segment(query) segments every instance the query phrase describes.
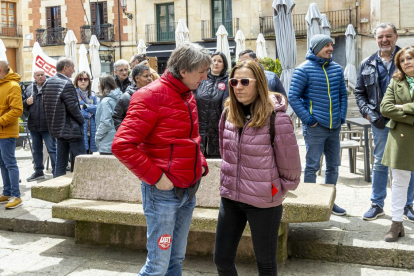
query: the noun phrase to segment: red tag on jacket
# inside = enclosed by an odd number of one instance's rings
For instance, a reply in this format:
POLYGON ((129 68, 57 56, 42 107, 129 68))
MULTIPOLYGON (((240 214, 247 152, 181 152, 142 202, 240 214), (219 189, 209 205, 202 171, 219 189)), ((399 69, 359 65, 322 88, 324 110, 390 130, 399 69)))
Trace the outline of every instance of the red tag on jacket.
POLYGON ((273 183, 271 183, 272 187, 271 191, 272 193, 272 197, 276 195, 278 192, 278 190, 273 183))
POLYGON ((221 91, 223 91, 227 88, 226 87, 225 83, 220 83, 219 82, 218 87, 221 91))

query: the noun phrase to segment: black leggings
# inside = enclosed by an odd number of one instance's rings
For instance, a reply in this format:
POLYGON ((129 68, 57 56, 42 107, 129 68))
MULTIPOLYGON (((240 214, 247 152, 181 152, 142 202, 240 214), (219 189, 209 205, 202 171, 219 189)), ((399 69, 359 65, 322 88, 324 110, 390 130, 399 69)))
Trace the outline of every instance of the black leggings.
POLYGON ((279 227, 283 211, 282 204, 276 207, 266 208, 259 208, 246 204, 234 201, 226 198, 222 198, 219 211, 215 245, 214 259, 218 272, 218 276, 236 276, 238 275, 235 263, 238 245, 247 222, 249 222, 253 244, 258 270, 258 275, 262 276, 266 275, 273 276, 277 275, 277 247, 279 227))

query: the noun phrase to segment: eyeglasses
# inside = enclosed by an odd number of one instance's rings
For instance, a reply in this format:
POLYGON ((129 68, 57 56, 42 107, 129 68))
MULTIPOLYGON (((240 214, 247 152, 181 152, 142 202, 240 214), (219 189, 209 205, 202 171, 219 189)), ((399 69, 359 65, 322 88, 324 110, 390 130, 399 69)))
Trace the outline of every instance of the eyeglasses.
POLYGON ((78 81, 83 82, 89 81, 89 78, 78 78, 78 81))
POLYGON ((238 79, 233 78, 229 80, 229 82, 232 87, 236 87, 238 84, 240 82, 242 86, 249 86, 250 82, 252 81, 256 81, 256 79, 245 78, 239 79, 238 79))

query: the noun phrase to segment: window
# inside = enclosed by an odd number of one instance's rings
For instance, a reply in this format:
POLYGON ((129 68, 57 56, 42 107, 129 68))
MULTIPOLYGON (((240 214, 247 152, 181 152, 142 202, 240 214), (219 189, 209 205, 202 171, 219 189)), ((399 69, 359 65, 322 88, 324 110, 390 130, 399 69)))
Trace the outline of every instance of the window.
POLYGON ((48 29, 53 28, 60 28, 61 26, 61 17, 60 6, 56 6, 58 7, 48 7, 46 8, 47 26, 48 29))
POLYGON ((107 3, 106 1, 104 2, 94 2, 90 3, 91 11, 91 25, 99 25, 108 23, 108 16, 107 7, 107 3))
POLYGON ((165 4, 160 4, 156 6, 157 20, 157 41, 172 41, 175 39, 174 4, 175 3, 169 3, 165 4))
POLYGON ((212 37, 215 37, 215 35, 220 25, 224 25, 229 35, 229 37, 233 37, 232 15, 232 1, 230 0, 212 0, 212 37))
POLYGON ((7 2, 1 2, 1 18, 2 16, 1 27, 2 27, 1 34, 5 36, 15 36, 17 35, 16 26, 16 16, 15 18, 16 12, 16 5, 15 3, 7 2))

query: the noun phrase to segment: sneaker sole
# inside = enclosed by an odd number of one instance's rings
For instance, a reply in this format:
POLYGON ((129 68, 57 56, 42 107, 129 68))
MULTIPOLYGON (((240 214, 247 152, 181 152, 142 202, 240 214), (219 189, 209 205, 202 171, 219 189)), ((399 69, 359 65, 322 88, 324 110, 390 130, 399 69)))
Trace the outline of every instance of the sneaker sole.
POLYGON ((30 182, 31 182, 42 179, 45 179, 45 176, 40 176, 32 179, 28 179, 25 181, 30 182))
POLYGON ((6 207, 5 209, 7 210, 14 209, 22 205, 23 203, 22 202, 17 205, 12 207, 6 207))
POLYGON ((380 216, 382 216, 386 214, 383 212, 376 215, 376 216, 371 218, 363 217, 363 220, 367 221, 371 221, 376 219, 380 216))
POLYGON ((7 204, 8 203, 8 199, 7 201, 4 201, 0 202, 0 204, 7 204))
POLYGON ((331 213, 337 216, 344 216, 348 213, 344 212, 346 213, 337 213, 333 211, 331 211, 331 213))
POLYGON ((409 219, 406 215, 404 215, 404 219, 411 222, 414 222, 414 220, 409 219))

